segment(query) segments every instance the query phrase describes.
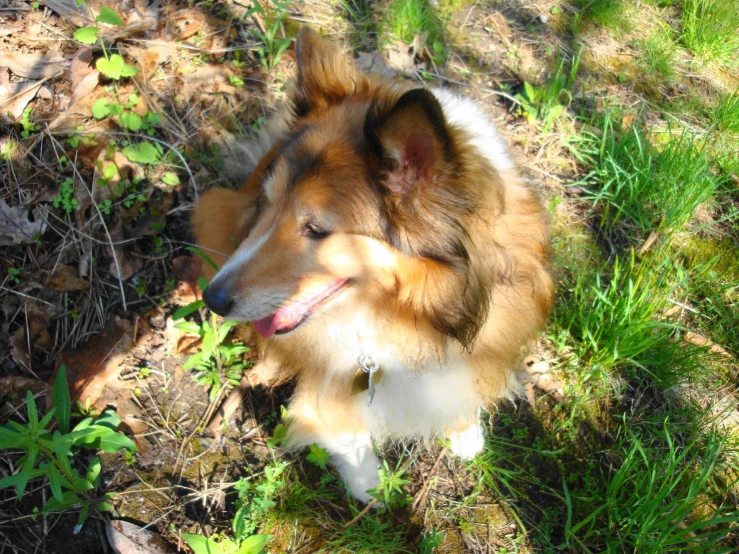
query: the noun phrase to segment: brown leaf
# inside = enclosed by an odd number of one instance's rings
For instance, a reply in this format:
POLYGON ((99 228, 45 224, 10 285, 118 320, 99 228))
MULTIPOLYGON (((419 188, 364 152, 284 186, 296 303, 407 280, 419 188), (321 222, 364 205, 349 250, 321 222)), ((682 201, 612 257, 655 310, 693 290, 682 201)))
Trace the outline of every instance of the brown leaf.
POLYGON ((133 325, 130 321, 115 316, 107 322, 103 331, 97 335, 85 346, 75 350, 65 352, 59 356, 58 365, 66 364, 67 375, 73 400, 78 399, 85 401, 90 397, 92 406, 103 396, 105 390, 111 383, 115 383, 122 368, 122 363, 128 353, 134 345, 134 339, 138 340, 146 334, 137 325, 133 325), (135 331, 138 336, 134 337, 135 331))
POLYGON ((0 25, 0 36, 17 33, 21 31, 23 27, 23 23, 19 23, 14 25, 0 25))
POLYGON ((18 376, 0 377, 0 398, 9 397, 16 395, 20 397, 25 396, 26 391, 30 391, 35 394, 48 391, 48 384, 43 381, 37 379, 18 376))
POLYGON ((27 208, 20 206, 8 206, 4 199, 0 199, 0 245, 4 246, 21 244, 22 243, 32 243, 45 232, 47 224, 45 216, 39 209, 31 209, 30 212, 27 208), (31 221, 29 215, 32 215, 34 220, 31 221))
POLYGON ((11 339, 11 355, 15 363, 21 367, 29 370, 33 368, 33 362, 36 356, 47 354, 53 346, 53 341, 44 323, 34 319, 28 322, 28 327, 23 326, 16 331, 11 339))
POLYGON ((14 74, 23 77, 36 80, 54 76, 60 72, 61 66, 67 60, 61 56, 49 57, 39 54, 24 54, 17 52, 0 52, 0 67, 6 67, 14 74))
POLYGON ((115 224, 109 227, 109 233, 114 245, 107 244, 108 256, 116 258, 109 264, 109 270, 113 275, 125 281, 131 277, 143 267, 143 261, 137 257, 127 255, 123 242, 127 239, 123 225, 119 219, 115 224))
POLYGON ((46 287, 59 292, 73 292, 85 290, 90 287, 90 282, 77 276, 77 271, 74 267, 59 264, 54 269, 48 280, 44 283, 46 287))
POLYGON ((176 282, 176 296, 175 300, 183 304, 188 304, 200 298, 200 291, 197 282, 199 278, 203 275, 203 260, 197 256, 184 256, 172 259, 172 267, 176 282))
POLYGON ((388 66, 384 55, 380 52, 371 52, 373 53, 360 52, 356 61, 360 68, 366 73, 371 75, 374 74, 389 78, 393 78, 397 76, 397 71, 389 67, 388 66))
POLYGON ((71 60, 69 71, 69 77, 71 81, 71 87, 72 89, 76 88, 80 81, 95 70, 93 63, 93 53, 91 47, 83 46, 74 54, 71 60))
POLYGON ((116 554, 167 554, 171 552, 168 546, 160 536, 150 531, 123 520, 106 522, 106 534, 110 545, 116 554))
POLYGON ((29 83, 28 81, 16 82, 10 82, 8 68, 0 68, 0 121, 7 123, 15 122, 23 113, 29 102, 36 96, 42 83, 38 82, 29 83))
POLYGON ((732 357, 722 346, 718 345, 703 335, 695 332, 687 331, 683 337, 685 341, 696 345, 709 347, 712 352, 727 357, 732 357))
POLYGON ((41 3, 65 19, 80 27, 81 26, 90 25, 95 23, 87 16, 86 6, 74 0, 39 0, 41 3))

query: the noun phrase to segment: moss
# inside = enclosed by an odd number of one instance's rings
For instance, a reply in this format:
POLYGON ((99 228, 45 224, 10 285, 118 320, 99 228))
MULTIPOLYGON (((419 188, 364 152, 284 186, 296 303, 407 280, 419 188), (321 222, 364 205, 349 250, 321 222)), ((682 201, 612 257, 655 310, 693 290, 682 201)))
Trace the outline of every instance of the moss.
POLYGON ((737 246, 736 241, 729 238, 714 239, 695 235, 688 235, 683 238, 682 244, 678 248, 683 259, 689 267, 693 268, 711 266, 711 272, 720 280, 727 283, 739 283, 739 264, 737 264, 737 246))

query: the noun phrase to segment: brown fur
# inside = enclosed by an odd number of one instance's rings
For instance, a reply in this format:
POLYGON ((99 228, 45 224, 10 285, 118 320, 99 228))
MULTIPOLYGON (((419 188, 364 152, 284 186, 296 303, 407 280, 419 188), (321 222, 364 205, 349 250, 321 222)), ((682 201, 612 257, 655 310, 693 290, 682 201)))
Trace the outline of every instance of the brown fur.
MULTIPOLYGON (((213 189, 202 196, 194 220, 198 243, 221 265, 234 250, 245 251, 261 237, 268 237, 256 256, 218 283, 238 298, 246 298, 267 286, 274 292, 274 305, 265 306, 260 318, 323 282, 340 277, 351 279, 350 296, 390 349, 397 348, 412 371, 422 371, 452 355, 461 356, 473 373, 476 390, 483 402, 492 403, 510 391, 510 372, 520 356, 521 347, 541 329, 551 309, 553 293, 546 266, 548 244, 546 218, 534 195, 524 186, 516 170, 500 172, 470 144, 464 130, 448 125, 436 99, 427 91, 368 77, 360 72, 343 54, 308 29, 302 30, 296 47, 299 68, 296 86, 290 94, 291 111, 280 117, 287 132, 282 134, 238 192, 213 189), (331 236, 318 240, 306 238, 306 221, 331 229, 331 236), (261 188, 267 175, 272 176, 268 193, 261 188)), ((279 339, 258 340, 258 348, 280 379, 297 379, 290 411, 296 420, 291 430, 294 446, 302 446, 300 437, 359 432, 367 427, 357 413, 357 403, 349 393, 356 364, 338 372, 336 346, 326 339, 325 331, 309 323, 279 339)))

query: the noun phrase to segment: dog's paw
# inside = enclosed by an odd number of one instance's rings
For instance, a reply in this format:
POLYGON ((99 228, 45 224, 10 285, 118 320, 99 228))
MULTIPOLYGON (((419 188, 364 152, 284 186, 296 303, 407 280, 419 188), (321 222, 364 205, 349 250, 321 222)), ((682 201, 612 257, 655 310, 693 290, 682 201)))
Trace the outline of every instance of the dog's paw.
POLYGON ((450 449, 454 455, 464 460, 471 460, 484 449, 484 436, 482 426, 477 422, 462 431, 458 432, 454 432, 449 435, 450 449))
POLYGON ((380 482, 378 470, 378 465, 374 464, 364 463, 358 467, 344 467, 341 472, 343 479, 352 495, 356 499, 361 502, 367 504, 375 497, 366 492, 379 486, 380 482))

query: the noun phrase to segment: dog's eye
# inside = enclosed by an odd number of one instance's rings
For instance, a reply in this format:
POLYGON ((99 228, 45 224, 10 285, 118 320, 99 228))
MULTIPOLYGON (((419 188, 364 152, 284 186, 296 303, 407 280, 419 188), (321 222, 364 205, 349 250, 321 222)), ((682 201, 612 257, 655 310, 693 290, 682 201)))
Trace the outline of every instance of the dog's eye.
POLYGON ((304 233, 306 237, 313 239, 321 239, 325 238, 331 234, 331 232, 327 230, 320 228, 316 224, 312 222, 308 222, 304 228, 304 233))

